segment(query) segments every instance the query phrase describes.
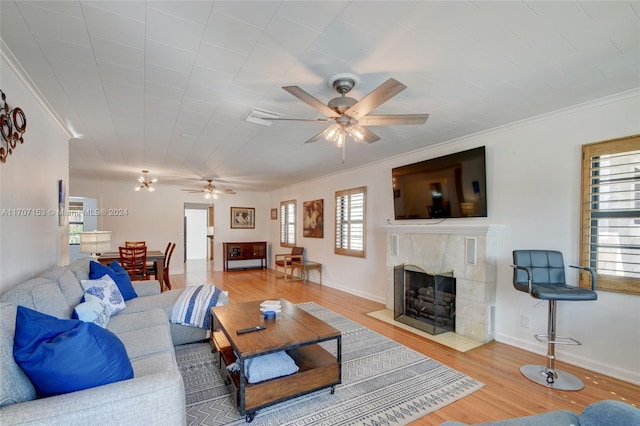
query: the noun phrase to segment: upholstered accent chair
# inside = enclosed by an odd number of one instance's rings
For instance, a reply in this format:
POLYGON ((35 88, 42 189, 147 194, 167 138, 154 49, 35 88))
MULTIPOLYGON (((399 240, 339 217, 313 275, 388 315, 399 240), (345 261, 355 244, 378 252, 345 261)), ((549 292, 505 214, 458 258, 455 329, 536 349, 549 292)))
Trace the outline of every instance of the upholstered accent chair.
POLYGON ((275 269, 277 277, 283 276, 285 280, 289 280, 292 276, 292 262, 303 262, 303 255, 304 247, 293 247, 290 254, 275 254, 275 269), (279 275, 279 271, 283 271, 281 275, 279 275))

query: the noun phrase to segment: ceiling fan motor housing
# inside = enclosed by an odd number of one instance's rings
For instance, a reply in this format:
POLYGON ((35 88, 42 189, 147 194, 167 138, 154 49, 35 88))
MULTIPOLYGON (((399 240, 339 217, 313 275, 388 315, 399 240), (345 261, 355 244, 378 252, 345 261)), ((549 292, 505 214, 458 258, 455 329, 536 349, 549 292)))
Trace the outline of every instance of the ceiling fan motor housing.
POLYGON ((341 96, 342 97, 337 97, 330 100, 328 104, 328 107, 341 114, 357 103, 357 100, 351 97, 341 96))
POLYGON ((349 92, 358 85, 360 80, 358 76, 350 73, 339 73, 333 75, 328 82, 329 86, 335 89, 342 96, 331 99, 327 105, 327 106, 342 115, 347 110, 358 102, 356 99, 345 96, 349 92))

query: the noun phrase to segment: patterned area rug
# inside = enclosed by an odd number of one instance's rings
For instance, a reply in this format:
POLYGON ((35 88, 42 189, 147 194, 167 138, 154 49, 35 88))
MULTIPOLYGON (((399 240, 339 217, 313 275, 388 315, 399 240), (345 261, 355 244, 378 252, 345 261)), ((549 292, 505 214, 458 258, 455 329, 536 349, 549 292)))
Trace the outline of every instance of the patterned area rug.
MULTIPOLYGON (((328 388, 295 398, 258 411, 251 425, 404 425, 464 397, 481 388, 483 384, 469 377, 314 303, 296 305, 342 331, 342 384, 336 386, 334 395, 328 388)), ((240 415, 217 369, 216 359, 207 342, 176 347, 176 357, 185 383, 187 407, 187 421, 189 425, 245 425, 245 417, 240 415)), ((325 350, 335 353, 335 341, 325 344, 325 350)))

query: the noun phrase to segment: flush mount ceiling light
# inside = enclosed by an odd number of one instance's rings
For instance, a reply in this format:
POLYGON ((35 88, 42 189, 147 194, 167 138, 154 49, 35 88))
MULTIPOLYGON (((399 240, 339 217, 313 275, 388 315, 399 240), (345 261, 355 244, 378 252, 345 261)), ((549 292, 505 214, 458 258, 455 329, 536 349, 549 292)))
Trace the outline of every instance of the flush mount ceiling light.
POLYGON ((138 183, 139 181, 140 185, 134 189, 137 191, 141 189, 145 188, 149 191, 152 192, 156 189, 151 186, 152 184, 157 182, 157 180, 155 177, 152 181, 147 179, 147 174, 150 172, 147 170, 142 170, 142 173, 145 175, 138 178, 138 183))

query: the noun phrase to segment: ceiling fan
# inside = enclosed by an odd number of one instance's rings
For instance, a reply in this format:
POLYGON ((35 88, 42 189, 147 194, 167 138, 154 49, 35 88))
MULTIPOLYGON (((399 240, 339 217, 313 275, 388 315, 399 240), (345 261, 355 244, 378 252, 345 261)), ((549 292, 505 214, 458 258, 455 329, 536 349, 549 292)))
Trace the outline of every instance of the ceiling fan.
POLYGON ((186 191, 190 193, 205 193, 205 199, 213 198, 217 198, 217 194, 236 194, 236 192, 230 189, 217 189, 215 185, 212 184, 213 180, 211 179, 206 179, 207 182, 202 189, 197 190, 193 189, 182 189, 182 191, 186 191))
POLYGON ((313 121, 335 121, 332 125, 305 142, 310 143, 323 139, 334 143, 342 149, 342 162, 345 162, 345 155, 346 135, 350 136, 356 141, 364 141, 370 144, 381 139, 365 126, 424 124, 430 114, 366 115, 370 112, 405 89, 405 85, 394 79, 390 78, 359 101, 346 95, 361 81, 358 76, 348 73, 340 73, 331 77, 328 82, 329 86, 335 89, 341 95, 330 100, 327 105, 297 86, 284 86, 283 89, 325 115, 328 119, 318 119, 314 120, 289 118, 274 118, 274 120, 313 121))

